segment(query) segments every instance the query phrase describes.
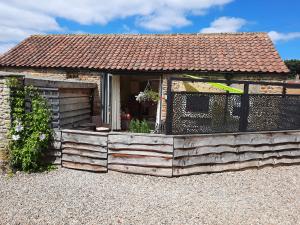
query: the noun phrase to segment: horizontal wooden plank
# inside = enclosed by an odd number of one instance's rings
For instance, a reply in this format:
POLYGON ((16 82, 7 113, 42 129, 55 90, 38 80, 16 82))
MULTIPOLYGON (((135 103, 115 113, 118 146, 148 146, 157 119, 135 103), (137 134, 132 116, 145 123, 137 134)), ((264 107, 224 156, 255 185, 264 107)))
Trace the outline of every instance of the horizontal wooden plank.
POLYGON ((87 109, 91 108, 91 104, 89 103, 77 103, 75 104, 70 104, 64 105, 60 105, 60 110, 61 114, 62 112, 66 112, 78 110, 87 109))
POLYGON ((73 169, 79 170, 83 170, 97 172, 107 172, 107 167, 105 167, 97 165, 83 164, 81 162, 81 164, 70 162, 63 161, 62 164, 63 167, 73 169))
POLYGON ((113 164, 132 165, 149 166, 162 167, 172 167, 172 157, 164 157, 144 156, 138 155, 118 154, 109 154, 108 156, 108 160, 109 164, 113 164))
POLYGON ((87 108, 89 109, 76 110, 74 111, 64 112, 60 113, 60 118, 63 119, 73 117, 84 115, 91 115, 91 108, 87 108))
POLYGON ((93 145, 79 143, 65 142, 62 145, 62 147, 63 149, 68 148, 84 150, 88 151, 92 151, 104 153, 107 153, 107 148, 105 147, 93 145))
MULTIPOLYGON (((93 132, 87 133, 79 133, 81 132, 75 133, 63 132, 62 135, 62 141, 65 142, 71 142, 80 144, 81 143, 89 144, 93 145, 97 145, 106 147, 107 145, 107 137, 105 136, 100 136, 96 134, 95 135, 89 134, 93 132)), ((94 133, 96 133, 95 131, 94 133)))
POLYGON ((87 82, 83 81, 77 81, 63 80, 59 80, 47 78, 42 78, 26 77, 25 80, 25 84, 28 85, 32 85, 36 87, 42 87, 43 89, 48 88, 70 88, 75 89, 73 88, 80 89, 87 89, 94 88, 97 86, 96 83, 87 82))
POLYGON ((193 156, 185 157, 174 159, 173 164, 175 166, 181 167, 188 166, 196 165, 211 164, 220 164, 234 162, 239 162, 243 161, 256 160, 270 158, 286 156, 287 157, 300 157, 300 150, 295 150, 293 151, 287 151, 269 152, 265 153, 253 152, 247 152, 238 154, 232 153, 211 154, 207 155, 193 156))
POLYGON ((148 151, 136 150, 114 150, 109 148, 108 151, 109 154, 119 154, 136 155, 148 156, 165 157, 171 157, 174 155, 171 153, 167 153, 155 152, 147 150, 148 151))
POLYGON ((142 135, 143 134, 137 135, 138 134, 133 134, 127 133, 129 134, 110 134, 108 138, 108 142, 112 144, 117 144, 117 143, 129 145, 134 144, 139 144, 158 145, 173 145, 173 138, 168 136, 163 135, 159 136, 151 136, 146 134, 142 135))
POLYGON ((69 123, 61 125, 61 129, 78 129, 79 125, 84 123, 88 123, 90 122, 90 118, 88 119, 86 119, 84 120, 71 123, 69 123))
POLYGON ((171 145, 159 145, 141 144, 126 144, 112 143, 108 143, 108 148, 116 151, 119 150, 129 150, 144 151, 148 151, 166 153, 172 153, 173 151, 173 146, 171 145))
POLYGON ((75 97, 67 98, 67 97, 60 99, 60 105, 72 104, 77 103, 88 103, 90 102, 90 98, 86 96, 87 97, 75 97))
POLYGON ((197 147, 189 149, 175 149, 174 152, 174 157, 186 156, 201 155, 215 153, 232 152, 236 153, 241 152, 259 152, 276 151, 294 149, 300 149, 300 143, 284 143, 286 144, 265 145, 259 145, 255 146, 251 145, 231 146, 224 145, 216 146, 209 146, 197 147))
POLYGON ((215 135, 209 135, 186 137, 174 137, 174 149, 191 148, 205 146, 210 146, 227 145, 231 146, 242 145, 259 145, 268 144, 291 143, 300 143, 300 132, 282 132, 280 133, 273 133, 251 134, 231 134, 225 135, 223 134, 219 136, 215 135))
POLYGON ((64 154, 71 155, 69 154, 74 155, 89 157, 103 159, 107 159, 107 153, 98 152, 94 151, 89 151, 77 149, 71 148, 63 148, 62 153, 64 154))
POLYGON ((95 165, 103 166, 107 166, 107 160, 105 159, 96 159, 88 157, 75 155, 71 155, 63 153, 62 156, 62 161, 65 161, 77 163, 81 163, 95 165))
POLYGON ((190 174, 208 173, 217 172, 228 171, 239 170, 251 168, 256 167, 256 168, 266 166, 283 165, 296 164, 300 164, 300 158, 280 158, 276 159, 270 158, 269 159, 257 160, 241 162, 225 164, 205 165, 200 165, 182 168, 176 167, 173 168, 173 176, 192 175, 190 174))
POLYGON ((61 118, 60 122, 61 126, 72 123, 75 123, 81 121, 89 120, 91 119, 91 115, 89 114, 85 114, 83 115, 75 116, 67 118, 61 118))
POLYGON ((101 132, 89 131, 78 130, 70 129, 63 129, 62 132, 66 133, 79 134, 88 135, 95 136, 99 136, 106 137, 107 140, 108 133, 101 132))
POLYGON ((110 164, 109 166, 108 164, 108 169, 114 171, 122 172, 127 173, 139 174, 148 175, 159 176, 168 177, 172 177, 172 168, 163 168, 149 167, 145 167, 126 165, 118 165, 110 164))

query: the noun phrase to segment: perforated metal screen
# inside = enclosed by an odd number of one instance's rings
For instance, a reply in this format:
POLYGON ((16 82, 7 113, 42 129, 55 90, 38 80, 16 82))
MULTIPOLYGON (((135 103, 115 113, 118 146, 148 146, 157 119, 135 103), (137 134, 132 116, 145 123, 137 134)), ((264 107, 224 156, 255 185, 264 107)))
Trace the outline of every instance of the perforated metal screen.
POLYGON ((248 94, 248 88, 244 94, 218 93, 184 92, 180 92, 170 91, 168 97, 168 106, 167 133, 172 134, 193 134, 216 133, 255 131, 295 130, 300 128, 300 95, 274 94, 248 94))

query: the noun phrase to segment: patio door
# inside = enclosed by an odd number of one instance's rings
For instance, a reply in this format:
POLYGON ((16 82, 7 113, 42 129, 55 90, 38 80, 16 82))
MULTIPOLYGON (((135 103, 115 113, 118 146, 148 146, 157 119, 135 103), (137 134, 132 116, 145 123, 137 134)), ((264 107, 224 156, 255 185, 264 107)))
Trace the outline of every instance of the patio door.
POLYGON ((111 100, 111 123, 112 130, 120 130, 121 128, 121 115, 120 92, 120 76, 116 75, 113 75, 112 77, 111 100))
POLYGON ((120 130, 121 128, 120 107, 120 76, 116 75, 109 74, 105 74, 103 77, 103 82, 102 86, 103 90, 102 101, 103 105, 102 109, 102 117, 103 123, 110 124, 112 130, 120 130))

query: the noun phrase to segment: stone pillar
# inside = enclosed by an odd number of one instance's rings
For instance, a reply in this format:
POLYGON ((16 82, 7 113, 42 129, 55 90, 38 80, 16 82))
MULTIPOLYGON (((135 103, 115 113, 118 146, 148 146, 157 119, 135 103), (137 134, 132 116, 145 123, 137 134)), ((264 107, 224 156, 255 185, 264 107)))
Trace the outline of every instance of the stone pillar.
POLYGON ((10 113, 10 108, 9 95, 10 91, 6 84, 7 78, 5 77, 0 77, 0 170, 5 165, 7 160, 8 142, 7 134, 9 130, 11 122, 10 113))
POLYGON ((7 85, 7 80, 8 82, 9 77, 23 77, 23 75, 12 75, 11 73, 3 72, 0 71, 0 171, 4 169, 7 163, 8 157, 8 146, 9 140, 7 135, 11 125, 11 117, 10 98, 10 89, 7 85))

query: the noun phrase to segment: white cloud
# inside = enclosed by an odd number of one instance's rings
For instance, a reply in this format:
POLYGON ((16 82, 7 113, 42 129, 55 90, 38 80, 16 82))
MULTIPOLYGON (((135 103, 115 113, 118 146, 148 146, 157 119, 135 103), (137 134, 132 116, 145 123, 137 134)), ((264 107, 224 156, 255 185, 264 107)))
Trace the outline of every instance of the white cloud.
POLYGON ((7 51, 13 47, 14 47, 16 43, 3 43, 1 44, 0 45, 0 57, 1 55, 1 54, 7 51))
POLYGON ((200 33, 213 33, 232 32, 236 32, 240 30, 247 22, 247 21, 241 18, 231 17, 220 17, 212 22, 209 27, 201 29, 200 33))
POLYGON ((13 42, 17 42, 32 34, 54 32, 52 31, 69 32, 69 30, 65 30, 58 24, 57 19, 62 18, 84 25, 89 25, 94 24, 105 25, 115 19, 119 19, 131 17, 135 17, 137 27, 142 27, 149 30, 162 31, 168 31, 175 27, 181 27, 189 25, 193 22, 189 21, 188 15, 202 15, 206 13, 213 7, 221 7, 235 0, 112 0, 108 1, 90 0, 53 0, 49 1, 33 0, 0 0, 0 48, 4 50, 1 46, 7 46, 13 42))
POLYGON ((271 31, 268 33, 273 42, 282 41, 287 41, 295 39, 300 39, 300 32, 283 33, 280 33, 275 31, 271 31))

